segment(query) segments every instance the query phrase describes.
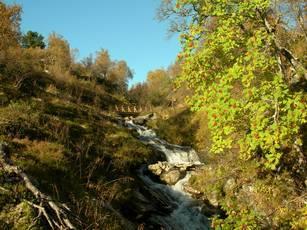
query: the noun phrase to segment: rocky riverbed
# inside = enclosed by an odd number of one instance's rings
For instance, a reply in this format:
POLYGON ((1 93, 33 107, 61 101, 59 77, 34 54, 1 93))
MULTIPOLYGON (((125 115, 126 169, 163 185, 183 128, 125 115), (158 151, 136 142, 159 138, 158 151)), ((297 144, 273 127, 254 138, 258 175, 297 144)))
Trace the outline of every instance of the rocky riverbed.
MULTIPOLYGON (((204 230, 210 228, 210 222, 208 218, 202 210, 209 210, 210 206, 204 207, 205 203, 201 200, 195 199, 200 193, 189 186, 188 183, 190 177, 196 170, 205 166, 199 160, 197 153, 191 148, 171 144, 159 139, 153 131, 143 126, 135 124, 131 119, 125 122, 128 128, 136 130, 138 133, 140 141, 153 147, 156 151, 161 152, 165 155, 165 161, 161 161, 148 165, 143 165, 138 171, 138 175, 143 185, 135 191, 134 199, 129 208, 133 213, 137 214, 138 221, 143 222, 145 229, 163 229, 204 230)), ((212 212, 205 211, 205 213, 213 214, 212 212)))

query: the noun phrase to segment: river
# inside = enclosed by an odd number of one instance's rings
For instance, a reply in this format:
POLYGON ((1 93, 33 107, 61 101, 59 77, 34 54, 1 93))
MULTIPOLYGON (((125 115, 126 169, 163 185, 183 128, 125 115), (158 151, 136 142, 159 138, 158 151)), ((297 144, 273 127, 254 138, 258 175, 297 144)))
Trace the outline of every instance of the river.
MULTIPOLYGON (((183 185, 188 181, 191 176, 191 172, 187 172, 185 177, 181 179, 174 185, 167 185, 154 181, 148 172, 147 166, 142 166, 138 171, 138 175, 150 192, 149 196, 153 203, 158 203, 160 206, 161 212, 155 212, 150 215, 146 221, 156 227, 150 229, 157 229, 158 225, 160 229, 173 230, 203 230, 210 229, 210 222, 208 218, 201 213, 201 204, 183 190, 183 185)), ((137 131, 139 135, 139 139, 144 143, 152 146, 157 150, 164 153, 165 156, 168 163, 175 164, 180 164, 191 163, 196 165, 201 164, 197 152, 190 148, 171 144, 163 140, 159 139, 154 131, 145 127, 132 123, 134 122, 130 120, 125 122, 129 128, 137 131)))

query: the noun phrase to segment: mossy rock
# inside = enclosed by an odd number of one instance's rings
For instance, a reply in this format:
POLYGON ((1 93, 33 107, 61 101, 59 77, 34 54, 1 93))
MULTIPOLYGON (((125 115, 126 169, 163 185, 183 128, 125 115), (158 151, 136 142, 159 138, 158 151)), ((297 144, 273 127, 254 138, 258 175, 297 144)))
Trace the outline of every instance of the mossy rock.
MULTIPOLYGON (((13 207, 8 208, 7 211, 5 208, 0 214, 0 228, 2 229, 23 230, 27 230, 33 223, 33 221, 36 216, 34 211, 30 205, 25 202, 22 202, 17 205, 13 207)), ((35 225, 30 229, 36 229, 34 230, 42 229, 37 225, 36 227, 35 225)))

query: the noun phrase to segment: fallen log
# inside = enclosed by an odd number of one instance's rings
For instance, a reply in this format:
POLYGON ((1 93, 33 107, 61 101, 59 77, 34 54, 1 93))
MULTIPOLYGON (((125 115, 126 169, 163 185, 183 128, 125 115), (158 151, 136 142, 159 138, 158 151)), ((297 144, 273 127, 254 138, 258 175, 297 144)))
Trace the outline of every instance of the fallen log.
POLYGON ((37 200, 38 204, 32 203, 34 202, 27 201, 27 203, 38 210, 38 217, 43 216, 46 220, 51 229, 75 229, 74 225, 71 222, 68 217, 70 210, 66 205, 59 203, 58 204, 49 196, 41 192, 31 181, 27 174, 23 170, 18 167, 14 165, 9 156, 8 148, 6 143, 0 142, 0 169, 8 173, 13 173, 19 176, 23 181, 26 187, 34 196, 37 200))

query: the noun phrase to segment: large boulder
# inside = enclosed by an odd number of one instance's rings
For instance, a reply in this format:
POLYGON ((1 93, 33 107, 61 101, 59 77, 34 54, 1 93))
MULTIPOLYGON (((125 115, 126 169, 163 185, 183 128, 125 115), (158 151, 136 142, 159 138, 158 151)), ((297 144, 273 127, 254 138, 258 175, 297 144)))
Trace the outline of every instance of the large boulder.
POLYGON ((163 162, 159 161, 158 163, 149 165, 148 168, 152 173, 160 177, 161 181, 165 182, 167 184, 172 185, 176 184, 179 180, 185 176, 185 172, 184 170, 180 170, 180 168, 176 167, 176 166, 165 161, 163 162))
POLYGON ((174 185, 175 184, 184 176, 182 172, 181 172, 177 169, 173 169, 173 170, 163 173, 162 174, 160 177, 161 180, 170 185, 174 185))
POLYGON ((165 182, 166 184, 173 185, 177 183, 178 181, 186 176, 186 172, 195 170, 198 166, 199 167, 203 165, 196 165, 192 163, 171 164, 171 163, 165 161, 163 162, 159 161, 158 163, 149 165, 148 168, 152 173, 160 177, 161 181, 165 182))

